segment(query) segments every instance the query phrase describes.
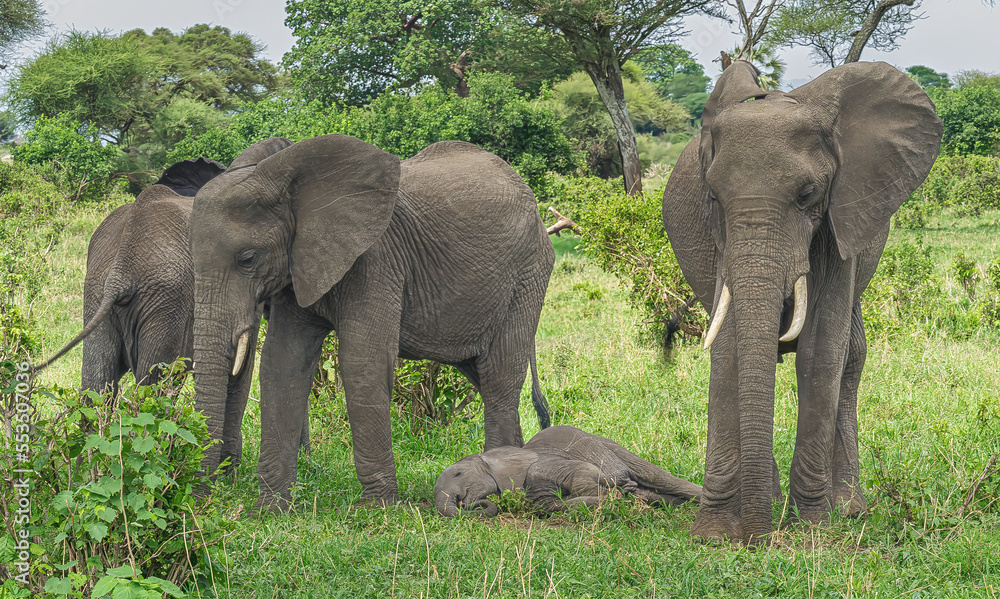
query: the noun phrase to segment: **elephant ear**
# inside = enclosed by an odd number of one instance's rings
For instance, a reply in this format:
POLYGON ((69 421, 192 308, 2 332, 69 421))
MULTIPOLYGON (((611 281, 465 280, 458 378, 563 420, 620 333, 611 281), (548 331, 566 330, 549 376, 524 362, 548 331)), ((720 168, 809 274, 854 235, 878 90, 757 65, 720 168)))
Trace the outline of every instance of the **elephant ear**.
POLYGON ((286 138, 280 137, 273 137, 255 143, 242 152, 229 166, 229 170, 254 166, 263 160, 294 144, 286 138))
POLYGON ((204 157, 181 161, 169 166, 155 183, 171 189, 179 195, 187 197, 194 197, 199 189, 212 179, 226 170, 225 165, 204 157))
POLYGON ((787 94, 798 101, 824 107, 834 116, 832 146, 839 165, 830 190, 829 215, 841 257, 846 260, 863 250, 876 232, 887 224, 891 216, 927 176, 938 154, 942 133, 942 124, 931 101, 922 88, 897 69, 883 62, 849 64, 828 71, 811 82, 787 94))
POLYGON ((374 244, 387 229, 396 204, 400 174, 400 158, 351 136, 335 134, 313 138, 297 143, 258 163, 255 175, 278 186, 283 194, 282 201, 288 201, 295 220, 295 229, 289 260, 293 288, 299 305, 305 307, 314 303, 342 278, 358 257, 374 244))
POLYGON ((539 455, 535 452, 527 449, 511 447, 500 447, 480 454, 488 472, 494 479, 500 491, 511 490, 524 487, 528 467, 539 459, 539 455))

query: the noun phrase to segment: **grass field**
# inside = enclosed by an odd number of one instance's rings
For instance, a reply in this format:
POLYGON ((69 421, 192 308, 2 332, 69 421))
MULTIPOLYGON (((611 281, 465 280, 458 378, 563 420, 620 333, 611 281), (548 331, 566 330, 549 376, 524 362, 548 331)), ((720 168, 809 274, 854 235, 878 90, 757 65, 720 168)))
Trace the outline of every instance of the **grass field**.
MULTIPOLYGON (((871 338, 859 399, 862 482, 871 508, 867 517, 820 526, 790 525, 795 516, 776 504, 775 519, 783 525, 768 548, 752 551, 724 544, 699 544, 688 535, 697 507, 649 508, 628 498, 613 498, 598 508, 538 518, 512 498, 504 503, 510 509, 494 520, 442 519, 431 504, 434 480, 445 466, 482 448, 482 411, 444 427, 408 420, 401 408, 394 408, 393 435, 402 504, 385 510, 353 507, 362 490, 355 477, 343 396, 314 399, 311 411, 313 453, 301 456, 294 515, 248 517, 257 495, 259 408, 252 400, 244 423, 245 455, 235 483, 221 485, 216 496, 226 512, 239 518, 223 544, 229 567, 214 573, 215 592, 221 597, 885 597, 996 597, 1000 591, 1000 335, 985 328, 962 340, 925 326, 890 336, 871 338)), ((555 424, 568 424, 608 437, 675 474, 700 483, 703 476, 709 360, 697 343, 682 343, 668 363, 640 334, 640 314, 628 307, 626 290, 575 251, 573 240, 562 238, 537 337, 539 368, 555 424)), ((68 222, 49 260, 53 275, 33 310, 45 330, 45 354, 59 348, 81 328, 82 288, 87 239, 102 217, 99 211, 82 210, 62 217, 68 222)), ((936 217, 926 229, 894 231, 891 243, 920 237, 930 248, 947 293, 961 293, 948 268, 960 250, 985 265, 1000 255, 1000 213, 965 219, 936 217)), ((774 449, 786 489, 796 427, 795 372, 791 360, 778 366, 774 449)), ((45 382, 79 385, 79 348, 44 374, 45 382)), ((527 439, 538 430, 525 386, 520 419, 527 439)))

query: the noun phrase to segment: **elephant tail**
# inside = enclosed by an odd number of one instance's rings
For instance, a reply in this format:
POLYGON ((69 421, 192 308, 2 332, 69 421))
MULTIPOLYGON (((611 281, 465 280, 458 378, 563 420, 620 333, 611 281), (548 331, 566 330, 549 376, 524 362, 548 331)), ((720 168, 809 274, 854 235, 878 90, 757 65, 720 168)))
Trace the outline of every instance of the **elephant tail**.
POLYGON ((32 366, 31 371, 35 373, 42 371, 71 350, 93 332, 109 315, 115 303, 125 296, 127 292, 110 289, 111 285, 106 285, 105 290, 101 302, 94 315, 77 336, 55 354, 43 362, 32 366))
POLYGON ((536 358, 534 353, 530 359, 530 367, 532 378, 532 402, 538 418, 540 430, 544 430, 550 426, 550 413, 548 403, 541 389, 537 371, 536 358))

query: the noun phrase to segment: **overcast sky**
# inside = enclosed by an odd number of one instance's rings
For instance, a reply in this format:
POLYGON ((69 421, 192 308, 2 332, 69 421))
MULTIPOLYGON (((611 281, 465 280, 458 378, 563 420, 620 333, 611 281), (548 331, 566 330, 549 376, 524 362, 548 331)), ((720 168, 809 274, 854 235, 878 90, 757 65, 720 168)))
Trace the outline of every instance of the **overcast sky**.
MULTIPOLYGON (((276 63, 295 41, 285 24, 284 0, 43 0, 55 33, 73 28, 88 31, 99 29, 117 33, 141 27, 148 32, 159 26, 178 31, 197 23, 220 25, 249 34, 267 46, 266 56, 276 63)), ((865 49, 862 60, 884 60, 901 68, 920 64, 952 75, 961 70, 1000 72, 1000 7, 992 8, 977 0, 925 0, 921 9, 927 17, 916 24, 894 52, 883 53, 865 49)), ((694 53, 710 75, 715 76, 719 71, 718 55, 721 50, 728 50, 736 45, 738 38, 724 22, 706 18, 690 18, 685 25, 690 32, 679 43, 694 53)), ((813 65, 806 49, 783 50, 782 57, 787 63, 784 88, 803 84, 826 69, 813 65)))

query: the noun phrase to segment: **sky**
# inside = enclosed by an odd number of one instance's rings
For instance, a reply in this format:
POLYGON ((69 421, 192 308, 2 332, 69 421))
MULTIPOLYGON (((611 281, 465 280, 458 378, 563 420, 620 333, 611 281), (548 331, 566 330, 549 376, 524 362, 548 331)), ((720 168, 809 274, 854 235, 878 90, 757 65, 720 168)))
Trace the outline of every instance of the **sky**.
MULTIPOLYGON (((247 33, 267 46, 264 56, 277 63, 296 41, 284 23, 285 0, 43 0, 55 33, 72 29, 91 31, 99 29, 117 33, 139 28, 149 32, 158 27, 166 27, 177 32, 197 23, 208 23, 227 27, 234 31, 247 33)), ((883 60, 902 68, 920 64, 951 75, 963 70, 1000 72, 1000 5, 991 7, 978 0, 924 0, 921 10, 927 17, 918 22, 901 42, 898 50, 888 53, 865 50, 861 60, 883 60)), ((690 34, 679 40, 680 45, 693 52, 708 74, 717 75, 721 66, 716 61, 721 50, 732 49, 739 40, 731 26, 719 20, 692 16, 684 24, 690 34)), ((781 56, 787 65, 782 88, 789 89, 807 82, 827 69, 813 64, 807 49, 782 49, 781 56)), ((24 51, 31 56, 43 44, 37 43, 24 51)))

